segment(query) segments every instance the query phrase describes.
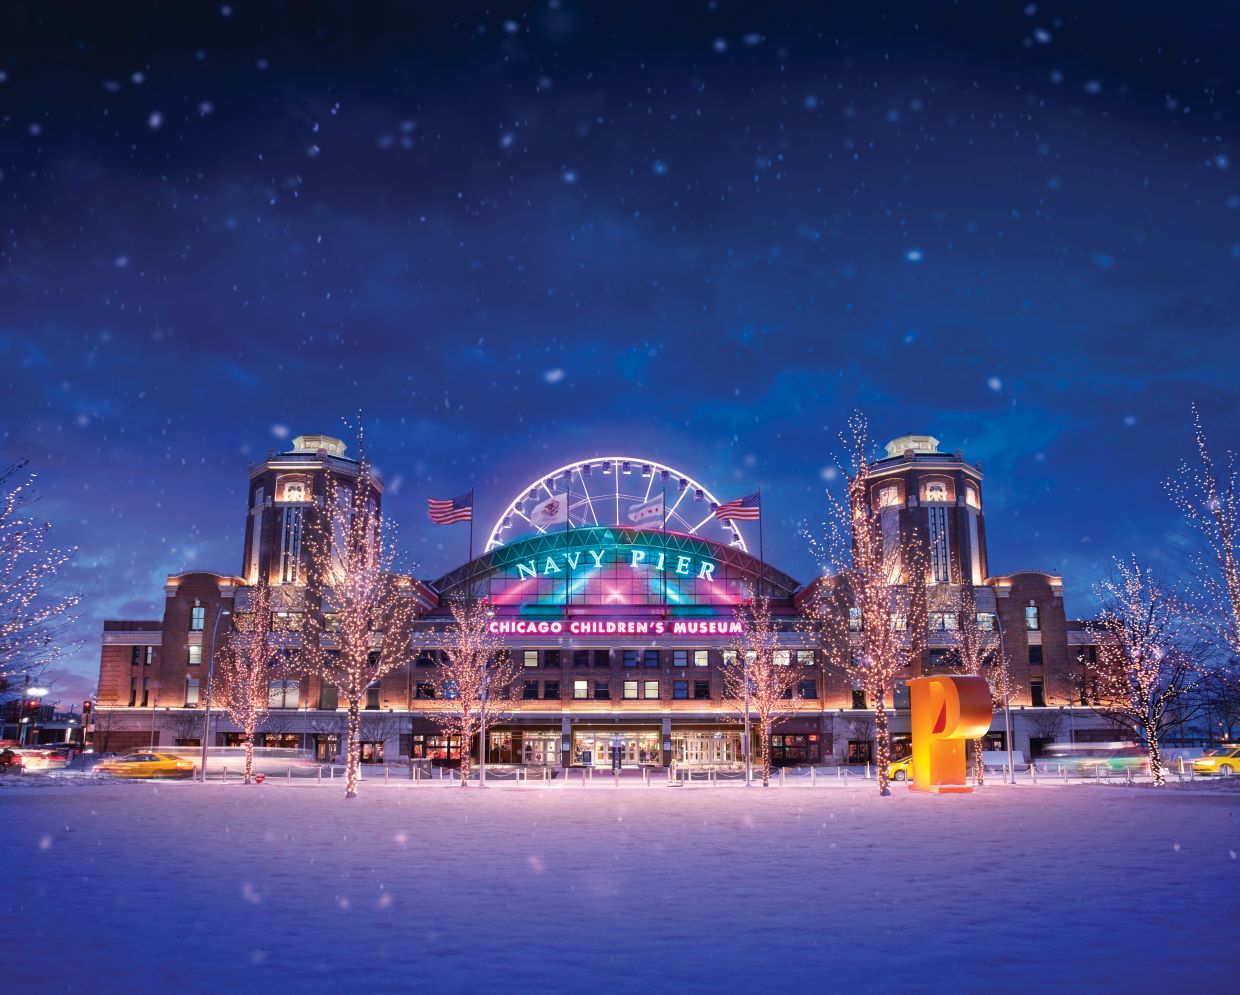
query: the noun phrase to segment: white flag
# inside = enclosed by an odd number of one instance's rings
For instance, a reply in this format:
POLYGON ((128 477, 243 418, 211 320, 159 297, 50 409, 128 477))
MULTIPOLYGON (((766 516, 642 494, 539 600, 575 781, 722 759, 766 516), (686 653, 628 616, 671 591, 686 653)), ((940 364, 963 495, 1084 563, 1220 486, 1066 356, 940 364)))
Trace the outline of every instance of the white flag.
POLYGON ((630 505, 628 516, 631 522, 638 523, 652 519, 662 519, 664 512, 663 496, 661 494, 655 498, 643 504, 630 505))
POLYGON ((531 524, 539 527, 557 524, 566 524, 568 520, 568 503, 563 495, 553 494, 552 496, 537 503, 534 507, 529 516, 531 524))

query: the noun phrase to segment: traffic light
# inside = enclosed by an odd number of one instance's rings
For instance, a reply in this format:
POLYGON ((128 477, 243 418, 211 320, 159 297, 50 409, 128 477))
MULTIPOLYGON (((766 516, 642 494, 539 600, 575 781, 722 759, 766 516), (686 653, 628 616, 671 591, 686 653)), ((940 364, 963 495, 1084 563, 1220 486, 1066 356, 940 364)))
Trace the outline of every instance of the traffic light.
POLYGON ((82 703, 82 710, 83 718, 86 719, 90 716, 93 706, 93 701, 87 700, 82 703))
POLYGON ((37 711, 39 707, 39 698, 28 698, 25 705, 27 711, 37 711))

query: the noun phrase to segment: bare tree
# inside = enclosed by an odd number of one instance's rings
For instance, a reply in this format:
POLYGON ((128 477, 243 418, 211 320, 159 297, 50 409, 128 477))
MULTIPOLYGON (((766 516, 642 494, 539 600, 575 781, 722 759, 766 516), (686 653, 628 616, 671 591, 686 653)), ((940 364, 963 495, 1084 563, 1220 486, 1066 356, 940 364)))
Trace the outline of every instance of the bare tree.
POLYGON ((733 640, 731 652, 722 669, 724 697, 744 716, 756 715, 760 742, 760 757, 763 787, 769 787, 771 768, 771 736, 773 727, 793 710, 799 674, 787 659, 782 663, 777 659, 778 630, 772 616, 769 596, 751 593, 751 598, 736 607, 735 614, 743 629, 733 640))
POLYGON ((254 740, 257 728, 267 716, 270 698, 270 680, 278 672, 273 660, 283 644, 283 636, 273 630, 274 607, 272 589, 264 582, 248 590, 244 611, 235 611, 232 629, 226 634, 219 658, 224 686, 224 707, 229 717, 243 732, 245 739, 245 758, 244 783, 250 783, 253 775, 254 740))
POLYGON ((1034 712, 1030 720, 1030 726, 1036 737, 1044 741, 1056 741, 1063 731, 1064 725, 1064 715, 1059 709, 1049 709, 1034 712))
MULTIPOLYGON (((961 673, 980 676, 986 679, 991 693, 992 709, 1001 707, 1014 691, 1009 663, 1001 651, 996 619, 990 618, 984 621, 979 618, 974 589, 969 585, 962 585, 958 601, 957 624, 954 630, 945 630, 961 673)), ((984 785, 985 766, 983 761, 984 739, 973 739, 973 770, 976 784, 984 785)))
POLYGON ((868 715, 862 715, 857 717, 849 719, 846 723, 847 736, 849 740, 868 743, 873 745, 875 737, 875 723, 874 718, 868 715))
POLYGON ((26 475, 20 482, 14 482, 27 465, 24 460, 0 469, 0 596, 0 692, 14 691, 19 673, 32 681, 67 651, 66 630, 81 599, 80 593, 51 594, 76 550, 61 550, 49 545, 51 525, 34 517, 30 509, 37 499, 35 474, 26 475))
POLYGON ((488 600, 471 598, 450 603, 453 621, 446 630, 440 643, 444 653, 444 663, 438 670, 436 679, 437 707, 430 717, 444 734, 458 737, 461 744, 461 786, 467 785, 471 765, 473 736, 479 735, 479 770, 485 762, 485 730, 488 724, 501 719, 511 711, 512 686, 520 673, 502 639, 489 631, 494 612, 488 600))
POLYGON ((404 728, 405 724, 391 715, 384 713, 368 713, 363 716, 361 723, 360 735, 365 741, 386 743, 388 739, 398 735, 400 729, 404 728))
POLYGON ((91 728, 91 744, 96 753, 107 753, 111 737, 120 727, 119 717, 116 712, 110 709, 102 709, 95 708, 92 713, 91 728))
POLYGON ((341 486, 333 475, 327 475, 322 507, 310 518, 307 547, 310 553, 306 613, 298 659, 300 667, 337 686, 347 704, 346 798, 356 798, 359 784, 361 703, 369 688, 405 661, 411 640, 415 610, 407 576, 396 572, 395 526, 379 513, 374 476, 363 446, 356 479, 350 486, 341 486))
POLYGON ((924 556, 921 544, 900 530, 897 511, 874 507, 870 497, 872 445, 865 416, 855 412, 849 419, 848 432, 841 436, 845 455, 839 464, 846 482, 844 497, 829 493, 829 520, 824 536, 810 540, 825 574, 806 603, 807 625, 821 635, 829 662, 863 690, 874 711, 879 795, 890 796, 888 780, 890 741, 886 701, 915 646, 909 630, 920 631, 925 609, 924 556))
POLYGON ((197 708, 189 708, 182 711, 177 711, 170 713, 166 721, 165 725, 173 734, 175 744, 179 746, 194 745, 189 741, 198 742, 200 738, 202 729, 202 711, 197 708))
POLYGON ((1221 464, 1211 457, 1200 415, 1194 404, 1193 409, 1196 451, 1196 462, 1181 461, 1177 476, 1164 482, 1170 497, 1203 542, 1203 549, 1196 559, 1201 589, 1201 602, 1233 654, 1240 655, 1240 486, 1240 466, 1233 450, 1225 451, 1221 464))
POLYGON ((347 734, 347 721, 337 713, 329 712, 317 715, 309 721, 310 729, 316 736, 320 735, 334 737, 337 745, 333 758, 339 755, 339 745, 347 734))
POLYGON ((1098 689, 1098 710, 1127 725, 1145 745, 1155 786, 1165 784, 1165 771, 1159 741, 1169 729, 1205 712, 1210 671, 1197 662, 1194 641, 1200 626, 1200 617, 1176 589, 1167 586, 1134 558, 1129 561, 1116 560, 1113 575, 1094 587, 1102 609, 1097 621, 1089 624, 1100 643, 1095 673, 1098 689))

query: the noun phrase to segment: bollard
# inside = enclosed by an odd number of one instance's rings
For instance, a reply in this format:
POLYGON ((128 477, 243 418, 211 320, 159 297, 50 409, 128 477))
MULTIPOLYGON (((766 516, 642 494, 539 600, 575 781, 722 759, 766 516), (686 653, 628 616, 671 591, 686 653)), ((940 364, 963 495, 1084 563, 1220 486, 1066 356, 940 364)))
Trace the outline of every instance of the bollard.
POLYGON ((786 786, 786 768, 781 767, 779 770, 779 779, 781 787, 786 786))
POLYGON ((837 781, 841 779, 840 769, 841 771, 841 769, 838 765, 835 770, 837 781))
POLYGON ((650 779, 649 775, 650 771, 649 767, 643 767, 642 772, 644 785, 648 787, 650 786, 650 779))
POLYGON ((292 766, 290 765, 287 770, 286 783, 291 784, 292 778, 292 766))
POLYGON ((816 769, 811 763, 810 770, 810 781, 811 787, 816 786, 816 769))
POLYGON ((870 766, 869 761, 865 761, 864 779, 868 780, 870 776, 870 766))
POLYGON ((227 780, 228 772, 228 768, 225 766, 222 771, 222 776, 221 781, 226 782, 227 780))
POLYGON ((322 766, 320 765, 317 769, 317 783, 321 786, 322 776, 322 766))
POLYGON ((581 770, 581 782, 583 786, 587 786, 588 768, 583 767, 581 770))
POLYGON ((1037 784, 1037 777, 1036 762, 1031 761, 1030 768, 1031 780, 1033 784, 1037 784))
POLYGON ((384 781, 385 785, 389 783, 389 768, 385 767, 384 770, 384 781))
POLYGON ((1177 756, 1177 773, 1182 776, 1184 773, 1184 759, 1182 755, 1177 756))

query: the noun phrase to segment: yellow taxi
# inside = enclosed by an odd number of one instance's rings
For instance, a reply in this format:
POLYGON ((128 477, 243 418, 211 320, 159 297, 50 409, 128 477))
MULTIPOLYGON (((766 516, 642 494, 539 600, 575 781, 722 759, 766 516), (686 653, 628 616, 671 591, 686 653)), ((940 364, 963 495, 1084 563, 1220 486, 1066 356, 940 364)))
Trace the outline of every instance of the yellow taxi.
POLYGON ((1240 771, 1240 746, 1232 745, 1206 750, 1202 757, 1193 760, 1192 769, 1194 774, 1227 776, 1240 771))
POLYGON ((888 771, 888 779, 896 781, 905 781, 909 779, 913 776, 913 759, 911 755, 900 760, 894 761, 889 764, 888 771))
POLYGON ((126 755, 113 760, 104 761, 94 766, 94 772, 121 777, 138 778, 189 778, 193 776, 194 764, 190 761, 176 755, 151 752, 141 752, 126 755))

